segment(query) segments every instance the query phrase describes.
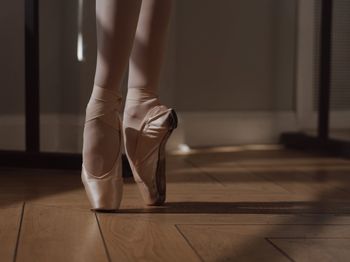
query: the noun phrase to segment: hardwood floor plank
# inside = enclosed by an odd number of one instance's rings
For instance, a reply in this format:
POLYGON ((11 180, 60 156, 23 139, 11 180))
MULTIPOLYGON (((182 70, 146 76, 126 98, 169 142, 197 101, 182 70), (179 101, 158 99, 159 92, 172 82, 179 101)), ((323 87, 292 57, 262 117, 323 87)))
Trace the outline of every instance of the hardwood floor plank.
POLYGON ((13 261, 15 255, 18 233, 19 233, 21 216, 22 210, 22 205, 18 205, 4 208, 0 208, 0 255, 1 261, 13 261))
POLYGON ((73 210, 68 208, 54 207, 29 204, 25 206, 21 232, 18 245, 17 256, 17 261, 33 261, 37 262, 44 261, 107 261, 106 252, 94 213, 90 211, 73 210))
POLYGON ((345 262, 349 261, 350 253, 350 238, 339 239, 335 238, 321 238, 317 239, 313 238, 280 238, 276 239, 270 239, 270 241, 280 249, 294 261, 307 262, 311 261, 326 262, 341 261, 345 262))
MULTIPOLYGON (((122 221, 126 220, 129 218, 135 219, 135 218, 139 219, 145 223, 176 225, 185 225, 189 224, 204 225, 262 225, 319 225, 323 226, 332 225, 339 225, 350 226, 350 216, 342 216, 327 214, 311 214, 313 215, 305 214, 276 214, 215 214, 217 213, 209 214, 190 214, 168 213, 140 213, 136 214, 122 213, 115 213, 110 216, 115 216, 122 221)), ((109 216, 105 214, 101 214, 101 216, 109 216)))
POLYGON ((133 178, 125 179, 121 207, 115 214, 92 213, 78 171, 64 170, 16 169, 0 168, 2 179, 0 187, 0 261, 13 260, 20 217, 20 204, 26 201, 17 249, 17 261, 109 261, 133 261, 137 260, 166 261, 220 261, 231 260, 232 255, 244 261, 248 258, 258 260, 265 257, 268 261, 301 260, 305 259, 300 254, 322 261, 322 257, 332 255, 339 260, 349 257, 347 237, 350 220, 350 160, 321 156, 289 150, 268 150, 225 152, 199 150, 194 154, 178 156, 167 155, 167 200, 165 205, 157 207, 145 206, 133 178), (306 246, 310 247, 309 253, 300 251, 306 246), (332 241, 336 237, 345 238, 332 241))
POLYGON ((326 226, 318 225, 243 225, 178 225, 179 230, 181 231, 204 261, 348 261, 350 253, 348 252, 350 245, 350 225, 330 225, 326 226), (340 245, 331 244, 334 240, 340 245))
POLYGON ((135 215, 129 215, 125 216, 100 214, 98 216, 105 241, 112 261, 187 261, 200 261, 195 253, 172 224, 164 223, 156 223, 135 215))
POLYGON ((83 190, 83 186, 78 172, 73 170, 58 170, 36 169, 26 169, 4 168, 0 168, 0 173, 2 181, 0 185, 0 206, 6 206, 12 203, 23 203, 21 202, 52 205, 83 208, 84 209, 89 207, 87 199, 83 190))
POLYGON ((247 261, 251 262, 256 261, 278 261, 285 262, 290 261, 281 255, 277 250, 270 245, 266 243, 265 239, 258 234, 261 232, 255 232, 257 236, 247 234, 241 227, 237 226, 224 225, 220 226, 216 225, 200 225, 202 226, 194 225, 179 225, 178 228, 201 257, 203 261, 247 261))

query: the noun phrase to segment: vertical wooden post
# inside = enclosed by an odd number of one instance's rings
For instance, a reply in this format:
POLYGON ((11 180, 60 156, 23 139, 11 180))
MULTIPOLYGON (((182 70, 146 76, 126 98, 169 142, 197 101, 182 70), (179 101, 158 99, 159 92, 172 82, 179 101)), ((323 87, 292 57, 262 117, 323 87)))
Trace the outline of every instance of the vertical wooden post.
POLYGON ((318 122, 318 137, 321 141, 326 142, 329 138, 329 122, 330 100, 331 69, 331 54, 332 48, 331 44, 332 40, 332 14, 333 0, 322 0, 321 23, 321 37, 320 60, 320 73, 319 80, 320 78, 319 95, 318 122))
POLYGON ((40 148, 40 144, 39 107, 39 35, 39 11, 38 0, 25 0, 25 135, 26 151, 34 153, 39 152, 40 148))

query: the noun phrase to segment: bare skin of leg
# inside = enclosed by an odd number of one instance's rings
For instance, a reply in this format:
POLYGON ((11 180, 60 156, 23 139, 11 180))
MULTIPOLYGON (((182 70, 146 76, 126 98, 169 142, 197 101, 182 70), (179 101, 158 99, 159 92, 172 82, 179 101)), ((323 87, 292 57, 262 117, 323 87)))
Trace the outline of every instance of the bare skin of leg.
MULTIPOLYGON (((93 92, 98 89, 103 90, 107 103, 104 104, 91 97, 87 109, 87 114, 94 111, 97 104, 103 107, 108 103, 112 104, 120 101, 115 98, 121 96, 120 88, 125 71, 127 67, 134 39, 141 6, 142 0, 96 0, 97 46, 98 50, 93 92)), ((115 162, 121 146, 119 131, 96 118, 95 120, 85 123, 84 133, 83 156, 85 168, 92 174, 96 176, 102 175, 110 170, 115 162)), ((108 112, 110 119, 115 119, 115 112, 108 112)))
POLYGON ((135 147, 137 132, 146 113, 154 106, 160 104, 158 93, 158 87, 163 59, 166 46, 166 42, 171 12, 172 0, 144 0, 142 4, 130 61, 128 85, 128 92, 126 97, 125 106, 123 117, 123 128, 128 131, 125 134, 125 143, 131 155, 135 147))

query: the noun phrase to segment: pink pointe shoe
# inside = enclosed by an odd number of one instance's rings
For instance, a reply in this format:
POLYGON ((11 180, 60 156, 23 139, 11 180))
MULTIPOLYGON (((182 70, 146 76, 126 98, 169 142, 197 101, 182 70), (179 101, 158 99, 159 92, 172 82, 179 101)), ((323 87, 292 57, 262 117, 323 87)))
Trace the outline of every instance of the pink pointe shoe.
POLYGON ((96 85, 93 90, 92 97, 87 107, 84 129, 84 134, 83 153, 84 151, 84 147, 89 148, 89 138, 85 134, 86 123, 96 124, 92 121, 98 121, 99 124, 108 125, 107 129, 112 127, 117 133, 119 138, 119 146, 116 159, 111 169, 103 174, 95 175, 90 172, 86 169, 84 156, 83 159, 81 177, 87 196, 93 210, 110 212, 119 209, 123 191, 123 184, 122 171, 121 148, 123 144, 122 129, 122 123, 119 114, 121 97, 117 96, 109 90, 107 90, 96 85))
POLYGON ((166 194, 166 178, 165 174, 166 154, 165 149, 166 143, 172 132, 177 126, 178 121, 175 110, 164 105, 156 105, 155 107, 151 108, 142 121, 141 128, 137 136, 136 148, 132 156, 129 153, 126 146, 126 154, 134 177, 144 201, 148 205, 160 205, 165 202, 166 194))

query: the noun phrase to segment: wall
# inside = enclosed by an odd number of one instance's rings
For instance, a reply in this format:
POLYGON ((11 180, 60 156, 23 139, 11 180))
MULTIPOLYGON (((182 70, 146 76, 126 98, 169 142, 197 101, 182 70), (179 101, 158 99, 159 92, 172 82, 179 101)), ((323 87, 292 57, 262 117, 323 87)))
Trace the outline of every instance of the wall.
POLYGON ((295 1, 285 0, 259 0, 221 1, 197 0, 190 1, 178 1, 176 32, 177 32, 177 61, 176 74, 177 86, 175 97, 176 105, 182 110, 194 111, 199 110, 256 110, 293 109, 294 52, 295 30, 295 1))
POLYGON ((0 28, 1 32, 0 39, 0 81, 1 85, 0 108, 0 115, 20 113, 24 112, 24 6, 22 0, 15 0, 2 3, 2 7, 0 10, 0 28))
MULTIPOLYGON (((238 120, 231 113, 263 111, 270 112, 294 110, 294 76, 296 0, 222 0, 218 1, 206 0, 175 0, 170 26, 168 46, 161 79, 160 96, 165 103, 176 108, 183 122, 188 121, 198 113, 203 117, 211 115, 213 119, 220 115, 223 122, 238 120)), ((42 114, 41 121, 42 141, 46 150, 61 146, 63 138, 67 143, 67 128, 62 127, 68 123, 73 124, 74 135, 70 139, 78 141, 74 148, 80 148, 82 119, 92 86, 96 53, 94 0, 84 0, 83 27, 85 61, 79 62, 76 57, 77 31, 77 13, 78 1, 40 0, 40 12, 41 110, 42 114), (55 134, 56 142, 48 142, 55 134), (54 128, 59 126, 63 129, 54 128)), ((0 10, 4 35, 2 39, 12 39, 8 41, 1 41, 1 55, 6 57, 0 60, 0 67, 4 73, 0 76, 3 86, 12 86, 4 89, 0 105, 1 114, 17 114, 23 111, 23 89, 24 85, 23 62, 23 3, 19 0, 4 3, 7 7, 0 10)), ((178 131, 181 142, 191 143, 193 136, 187 134, 191 126, 182 125, 187 130, 178 131)), ((234 139, 227 139, 232 130, 228 129, 220 141, 212 139, 211 143, 234 143, 234 139)), ((193 144, 199 145, 205 141, 199 141, 193 144)), ((124 95, 127 89, 124 85, 123 89, 124 95)))

